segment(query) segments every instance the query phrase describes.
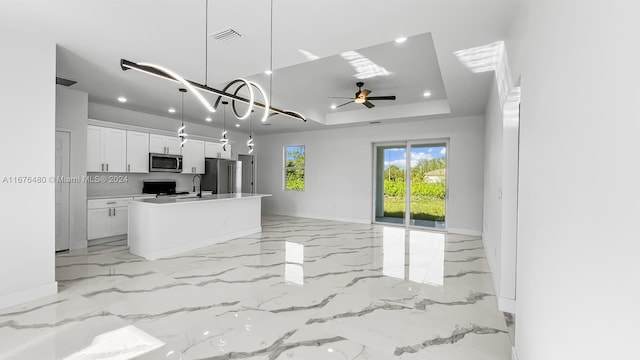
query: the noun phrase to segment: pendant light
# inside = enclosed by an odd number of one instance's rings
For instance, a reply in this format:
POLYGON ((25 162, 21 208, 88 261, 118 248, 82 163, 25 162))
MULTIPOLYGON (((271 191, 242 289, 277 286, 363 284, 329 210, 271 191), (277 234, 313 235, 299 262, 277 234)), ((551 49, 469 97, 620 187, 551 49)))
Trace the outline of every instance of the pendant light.
MULTIPOLYGON (((273 66, 273 0, 270 0, 270 42, 269 46, 270 48, 269 81, 269 93, 268 95, 269 99, 269 103, 272 103, 272 95, 273 89, 272 91, 273 71, 274 71, 273 66)), ((266 121, 266 117, 262 119, 262 123, 266 121)))
POLYGON ((253 110, 250 118, 249 121, 249 138, 247 142, 247 146, 249 149, 248 154, 252 154, 254 150, 254 145, 255 147, 254 141, 252 135, 252 128, 253 110))
MULTIPOLYGON (((279 109, 271 106, 271 90, 272 86, 271 73, 269 80, 269 94, 256 82, 239 78, 233 80, 226 85, 223 90, 214 89, 208 86, 208 0, 205 0, 205 74, 204 85, 195 82, 184 78, 177 73, 163 66, 157 64, 144 62, 138 63, 123 59, 121 59, 120 64, 122 71, 133 70, 180 83, 194 95, 209 112, 215 112, 219 103, 222 98, 230 99, 232 106, 234 115, 241 120, 246 119, 255 107, 259 107, 265 110, 260 122, 266 122, 269 117, 275 114, 278 114, 306 122, 307 120, 303 114, 295 111, 279 109), (240 102, 248 104, 247 112, 241 115, 236 111, 236 102, 240 102), (205 91, 213 94, 218 97, 213 105, 204 97, 201 91, 205 91), (238 95, 238 93, 243 87, 247 87, 249 92, 249 97, 248 99, 238 95), (257 102, 254 93, 254 87, 258 94, 262 97, 264 103, 257 102), (237 86, 233 92, 226 92, 233 85, 237 86)), ((270 16, 271 20, 270 43, 270 73, 273 69, 273 0, 270 0, 270 16)))
POLYGON ((229 139, 227 138, 226 119, 226 105, 229 103, 226 101, 222 101, 223 107, 223 128, 222 137, 220 140, 223 145, 223 151, 226 151, 226 146, 229 142, 229 139))
POLYGON ((178 130, 178 136, 181 140, 181 142, 180 146, 182 147, 186 144, 188 135, 185 133, 184 116, 184 96, 187 91, 186 89, 182 88, 178 89, 181 93, 181 99, 182 97, 181 106, 181 126, 178 130))

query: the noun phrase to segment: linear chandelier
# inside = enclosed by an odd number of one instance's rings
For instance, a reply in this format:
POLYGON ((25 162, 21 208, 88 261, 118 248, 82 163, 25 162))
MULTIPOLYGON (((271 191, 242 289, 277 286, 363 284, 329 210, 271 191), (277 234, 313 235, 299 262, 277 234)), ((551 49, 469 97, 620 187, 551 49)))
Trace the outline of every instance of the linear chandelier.
POLYGON ((235 79, 225 86, 224 90, 219 90, 184 78, 167 68, 157 65, 149 63, 136 63, 122 58, 120 64, 123 71, 134 70, 168 80, 181 83, 196 96, 209 112, 215 112, 221 97, 229 98, 232 102, 234 115, 240 119, 246 119, 249 115, 254 106, 264 109, 264 115, 261 121, 265 122, 269 116, 278 114, 306 122, 307 120, 305 116, 298 112, 280 109, 270 106, 268 98, 265 92, 257 83, 243 79, 235 79), (235 109, 235 102, 240 102, 250 105, 244 116, 239 116, 235 109), (213 107, 198 90, 202 90, 219 96, 213 107), (249 88, 250 100, 237 95, 238 91, 245 86, 249 88), (266 104, 255 101, 253 88, 256 88, 261 94, 266 104), (243 83, 232 93, 226 92, 227 88, 239 82, 243 83))

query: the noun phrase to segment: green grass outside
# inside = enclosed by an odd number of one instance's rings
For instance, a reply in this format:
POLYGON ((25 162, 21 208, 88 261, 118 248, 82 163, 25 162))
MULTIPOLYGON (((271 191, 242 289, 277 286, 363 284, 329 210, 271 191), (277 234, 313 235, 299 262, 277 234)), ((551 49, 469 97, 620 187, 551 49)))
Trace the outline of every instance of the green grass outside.
MULTIPOLYGON (((411 206, 411 218, 419 220, 445 221, 445 200, 443 199, 428 197, 414 197, 411 206)), ((384 217, 391 217, 400 218, 404 217, 405 201, 404 197, 385 197, 384 202, 384 217)))

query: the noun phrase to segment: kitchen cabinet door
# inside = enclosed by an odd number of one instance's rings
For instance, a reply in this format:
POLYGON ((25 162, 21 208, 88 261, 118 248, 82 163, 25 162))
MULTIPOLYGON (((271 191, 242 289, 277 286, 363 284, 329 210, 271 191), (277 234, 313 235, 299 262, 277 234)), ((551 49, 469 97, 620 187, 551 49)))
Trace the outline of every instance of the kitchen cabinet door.
POLYGON ((177 135, 174 137, 166 137, 166 142, 168 149, 168 153, 174 155, 181 155, 181 149, 180 145, 181 143, 181 139, 177 137, 177 135))
POLYGON ((109 172, 117 172, 121 173, 126 172, 126 151, 127 147, 126 138, 126 131, 124 130, 108 128, 103 128, 104 150, 104 156, 105 170, 109 172))
POLYGON ((103 152, 102 150, 104 146, 103 141, 102 132, 102 128, 97 127, 93 126, 87 126, 87 172, 99 172, 103 171, 103 152))
POLYGON ((167 153, 166 144, 166 136, 154 134, 150 134, 149 139, 149 152, 152 153, 156 153, 163 154, 167 153))
POLYGON ((149 173, 149 134, 131 131, 127 131, 127 172, 136 173, 149 173))
POLYGON ((225 146, 221 148, 223 148, 222 151, 221 158, 226 159, 230 159, 232 158, 231 151, 231 146, 232 145, 228 144, 225 146))
POLYGON ((182 149, 183 161, 183 169, 182 173, 189 174, 200 174, 204 173, 204 165, 205 149, 205 145, 203 141, 195 140, 189 140, 182 149))
POLYGON ((128 233, 128 207, 118 207, 112 209, 111 224, 111 231, 110 236, 122 235, 128 233))
POLYGON ((208 158, 221 158, 222 156, 222 145, 218 143, 209 142, 205 142, 205 157, 208 158))
POLYGON ((181 141, 176 135, 175 137, 155 134, 150 134, 149 143, 149 152, 153 153, 166 154, 181 155, 181 149, 180 145, 181 141))
POLYGON ((87 211, 87 236, 88 240, 98 239, 99 238, 111 236, 111 218, 110 214, 111 208, 103 208, 101 209, 92 209, 87 211))

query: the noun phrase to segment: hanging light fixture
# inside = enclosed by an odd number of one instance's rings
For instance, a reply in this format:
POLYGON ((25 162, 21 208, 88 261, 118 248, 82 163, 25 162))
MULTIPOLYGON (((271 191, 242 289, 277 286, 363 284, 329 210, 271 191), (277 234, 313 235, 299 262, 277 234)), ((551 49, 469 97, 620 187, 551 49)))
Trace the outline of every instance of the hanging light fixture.
POLYGON ((182 100, 181 101, 181 126, 178 130, 178 136, 181 140, 181 144, 179 145, 183 148, 187 141, 188 134, 185 133, 184 116, 184 96, 187 91, 186 89, 180 87, 179 92, 180 90, 182 100))
POLYGON ((253 153, 255 144, 252 136, 252 126, 253 112, 253 110, 250 118, 249 121, 249 138, 247 142, 247 146, 249 149, 248 153, 251 154, 253 153))
POLYGON ((223 145, 223 151, 226 151, 226 147, 229 142, 229 139, 227 138, 226 119, 226 105, 229 103, 226 101, 222 101, 223 107, 223 129, 222 136, 220 140, 223 145))
MULTIPOLYGON (((260 107, 264 109, 264 114, 261 121, 266 122, 269 117, 274 114, 280 114, 306 122, 307 118, 298 112, 271 107, 271 95, 267 95, 263 88, 255 82, 239 78, 232 81, 226 85, 222 91, 212 88, 207 85, 208 81, 208 0, 205 0, 205 72, 204 86, 195 82, 184 78, 177 73, 165 67, 151 63, 135 63, 121 58, 120 64, 123 71, 131 69, 136 70, 151 75, 180 83, 194 95, 209 112, 215 112, 222 96, 231 100, 234 114, 238 119, 242 120, 247 118, 254 107, 260 107), (206 91, 214 94, 218 96, 214 106, 206 100, 199 90, 206 91), (236 110, 236 101, 245 103, 249 105, 246 114, 240 115, 236 110), (239 90, 246 86, 248 87, 250 98, 247 99, 238 95, 239 90), (264 105, 255 100, 253 87, 257 90, 263 99, 264 105), (226 93, 227 89, 233 85, 240 83, 242 84, 235 89, 234 93, 226 93)), ((273 71, 273 0, 270 1, 271 7, 270 14, 271 20, 270 43, 270 62, 269 71, 273 71)), ((269 92, 271 93, 272 83, 270 74, 269 92)))

